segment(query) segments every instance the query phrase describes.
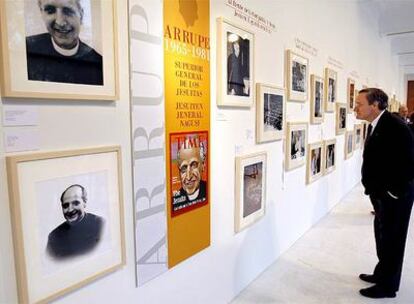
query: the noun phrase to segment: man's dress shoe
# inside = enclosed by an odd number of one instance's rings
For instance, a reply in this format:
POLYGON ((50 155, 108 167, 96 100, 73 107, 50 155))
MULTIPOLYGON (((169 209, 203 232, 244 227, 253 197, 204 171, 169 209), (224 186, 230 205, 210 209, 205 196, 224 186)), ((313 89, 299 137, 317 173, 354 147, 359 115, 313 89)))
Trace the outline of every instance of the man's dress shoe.
POLYGON ((382 289, 376 285, 373 286, 368 288, 362 289, 359 291, 361 295, 370 298, 392 298, 396 297, 396 295, 395 291, 387 291, 382 289))
POLYGON ((375 279, 374 275, 366 274, 361 274, 360 273, 359 278, 362 280, 366 282, 372 283, 376 283, 376 279, 375 279))

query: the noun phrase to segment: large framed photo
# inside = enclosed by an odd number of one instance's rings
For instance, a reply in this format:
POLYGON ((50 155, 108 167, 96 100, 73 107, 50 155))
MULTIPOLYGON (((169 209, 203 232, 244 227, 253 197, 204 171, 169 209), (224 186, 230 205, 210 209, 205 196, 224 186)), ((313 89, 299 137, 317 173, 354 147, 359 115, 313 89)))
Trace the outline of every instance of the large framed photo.
POLYGON ((354 108, 355 104, 356 93, 355 86, 355 82, 352 78, 348 78, 347 95, 348 100, 347 103, 348 108, 348 112, 352 112, 354 108))
POLYGON ((287 61, 287 74, 286 72, 287 80, 286 79, 287 87, 287 99, 291 101, 295 101, 304 102, 307 100, 308 92, 308 86, 309 64, 308 59, 288 49, 286 53, 287 61))
POLYGON ((235 192, 236 198, 235 205, 235 232, 238 232, 257 221, 259 219, 265 214, 266 195, 266 170, 267 156, 265 151, 236 158, 236 187, 235 192))
POLYGON ((297 122, 288 122, 287 126, 286 147, 286 151, 285 170, 291 170, 301 166, 305 164, 306 158, 307 134, 307 123, 297 122))
POLYGON ((323 167, 324 163, 323 158, 323 143, 321 142, 315 142, 317 143, 309 144, 308 146, 308 150, 307 173, 307 183, 309 184, 321 177, 323 174, 323 167))
POLYGON ((345 104, 340 103, 336 104, 337 109, 336 112, 336 135, 340 135, 345 133, 347 125, 347 105, 345 104))
POLYGON ((361 144, 363 140, 362 137, 363 134, 362 133, 363 130, 362 123, 358 124, 356 124, 354 128, 355 136, 354 150, 361 148, 361 144))
POLYGON ((334 112, 335 110, 335 104, 337 96, 337 72, 329 68, 325 68, 325 112, 334 112))
POLYGON ((217 105, 222 106, 249 107, 253 104, 255 95, 254 94, 254 34, 245 29, 222 18, 217 18, 218 28, 218 44, 217 48, 218 52, 218 78, 217 76, 218 84, 218 91, 217 105))
POLYGON ((335 170, 336 162, 336 139, 330 139, 332 140, 328 140, 324 141, 324 174, 327 174, 335 170))
POLYGON ((354 147, 353 148, 354 142, 354 130, 350 131, 346 131, 345 142, 345 159, 347 159, 351 157, 353 153, 354 147))
POLYGON ((0 78, 2 96, 9 97, 62 99, 113 100, 118 99, 117 68, 116 14, 114 0, 103 1, 85 0, 26 0, 22 1, 0 1, 0 17, 1 23, 0 32, 1 55, 0 78))
POLYGON ((284 90, 285 89, 259 83, 258 82, 256 90, 257 94, 256 111, 256 141, 259 143, 277 140, 280 140, 283 136, 285 121, 285 95, 284 90))
POLYGON ((91 149, 30 154, 7 157, 7 165, 15 258, 19 298, 19 303, 46 303, 66 293, 74 290, 100 277, 121 267, 125 262, 124 233, 121 170, 121 147, 101 147, 91 149))
POLYGON ((311 103, 310 112, 310 122, 313 124, 318 124, 323 122, 324 114, 323 108, 324 94, 324 85, 323 78, 312 74, 311 77, 311 96, 310 105, 311 103))

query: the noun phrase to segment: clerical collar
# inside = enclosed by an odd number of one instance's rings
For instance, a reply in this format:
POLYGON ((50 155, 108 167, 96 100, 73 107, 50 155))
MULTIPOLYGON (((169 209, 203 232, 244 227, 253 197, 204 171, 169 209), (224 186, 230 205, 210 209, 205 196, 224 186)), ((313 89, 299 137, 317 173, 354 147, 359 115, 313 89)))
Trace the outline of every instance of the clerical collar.
POLYGON ((188 197, 190 201, 194 200, 198 197, 199 191, 201 189, 197 189, 193 194, 188 194, 188 197))
POLYGON ((68 50, 60 47, 56 44, 52 37, 51 36, 52 43, 54 47, 55 50, 60 54, 64 56, 73 56, 78 52, 79 48, 79 39, 77 43, 77 45, 73 48, 68 50))

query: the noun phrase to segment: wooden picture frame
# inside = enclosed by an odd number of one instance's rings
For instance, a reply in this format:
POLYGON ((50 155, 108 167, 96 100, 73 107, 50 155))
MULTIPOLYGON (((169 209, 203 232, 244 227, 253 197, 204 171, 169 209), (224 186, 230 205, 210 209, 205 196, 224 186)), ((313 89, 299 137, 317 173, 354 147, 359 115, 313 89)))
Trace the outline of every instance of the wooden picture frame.
POLYGON ((257 83, 256 88, 256 94, 257 92, 256 101, 256 142, 260 143, 279 140, 282 139, 285 129, 285 114, 286 110, 285 91, 283 88, 268 85, 261 83, 257 83))
POLYGON ((299 167, 305 164, 306 158, 307 139, 308 133, 308 126, 306 122, 288 122, 287 125, 286 146, 285 161, 285 170, 288 171, 299 167))
POLYGON ((254 78, 254 34, 246 29, 221 17, 217 19, 217 28, 218 26, 217 37, 218 41, 217 48, 217 95, 217 106, 244 107, 251 107, 254 102, 255 93, 254 78))
POLYGON ((309 60, 305 57, 296 53, 291 50, 286 50, 286 75, 287 95, 287 99, 290 101, 305 102, 308 97, 308 88, 309 66, 309 60))
POLYGON ((125 258, 121 158, 121 148, 117 146, 77 150, 23 154, 6 157, 9 187, 10 203, 19 303, 47 303, 94 280, 118 269, 125 264, 125 258))
POLYGON ((257 221, 264 216, 265 212, 266 198, 266 181, 267 159, 267 153, 265 152, 256 153, 242 156, 236 157, 235 194, 235 233, 239 232, 257 221))
POLYGON ((325 68, 325 95, 324 93, 325 101, 325 112, 334 112, 335 110, 335 105, 337 98, 337 72, 329 68, 325 68))
POLYGON ((345 136, 344 150, 345 159, 349 159, 353 154, 354 149, 353 144, 354 146, 354 130, 350 131, 346 131, 345 136))
POLYGON ((347 128, 347 105, 343 103, 337 103, 336 106, 336 135, 340 135, 344 134, 347 128))
POLYGON ((334 138, 335 139, 325 140, 324 143, 324 173, 325 175, 329 173, 334 171, 336 167, 336 158, 337 160, 336 151, 336 139, 334 138))
POLYGON ((356 91, 355 86, 355 80, 351 78, 348 78, 347 87, 347 99, 348 113, 354 112, 353 111, 353 110, 355 106, 356 91))
POLYGON ((362 135, 363 128, 362 123, 358 123, 360 124, 355 124, 354 129, 354 141, 355 139, 354 146, 354 151, 361 148, 363 140, 363 133, 362 135))
POLYGON ((72 28, 79 26, 73 19, 82 20, 79 34, 74 40, 70 32, 65 38, 51 29, 47 31, 48 26, 42 20, 42 14, 43 10, 39 9, 37 1, 0 1, 1 38, 0 81, 2 96, 8 97, 54 99, 107 100, 114 100, 118 99, 117 51, 116 4, 114 0, 107 1, 92 1, 89 6, 83 8, 83 16, 77 7, 73 9, 72 28), (70 50, 62 49, 70 43, 77 45, 70 50))
POLYGON ((313 74, 311 76, 311 88, 310 111, 310 120, 311 124, 319 124, 323 122, 324 118, 324 105, 323 107, 324 99, 324 82, 323 78, 313 74))
POLYGON ((307 184, 309 184, 320 178, 323 174, 324 170, 324 164, 323 143, 321 140, 320 142, 316 142, 308 145, 307 169, 307 184))

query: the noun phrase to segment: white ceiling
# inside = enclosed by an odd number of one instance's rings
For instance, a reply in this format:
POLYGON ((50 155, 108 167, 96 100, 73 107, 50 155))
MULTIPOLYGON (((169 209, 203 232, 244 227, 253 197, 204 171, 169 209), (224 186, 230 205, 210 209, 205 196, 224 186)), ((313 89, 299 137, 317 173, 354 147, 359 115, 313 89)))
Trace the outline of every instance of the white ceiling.
POLYGON ((414 0, 373 0, 373 3, 377 10, 378 14, 380 35, 389 37, 391 43, 392 51, 394 55, 398 56, 400 65, 403 69, 405 74, 414 74, 414 0))

